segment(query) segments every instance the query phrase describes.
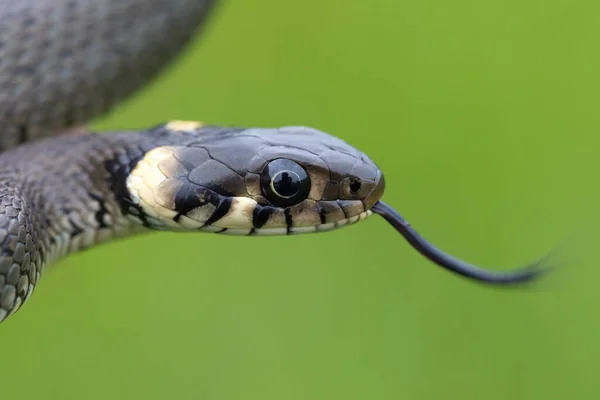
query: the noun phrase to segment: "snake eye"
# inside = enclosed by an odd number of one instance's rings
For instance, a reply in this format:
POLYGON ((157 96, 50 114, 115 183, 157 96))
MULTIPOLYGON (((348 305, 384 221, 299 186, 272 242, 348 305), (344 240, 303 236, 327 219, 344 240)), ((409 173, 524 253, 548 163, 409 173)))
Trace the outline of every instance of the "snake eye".
POLYGON ((275 159, 267 164, 261 173, 261 187, 264 195, 268 201, 277 206, 285 207, 299 203, 307 198, 311 186, 310 179, 303 167, 293 161, 286 159, 275 159))

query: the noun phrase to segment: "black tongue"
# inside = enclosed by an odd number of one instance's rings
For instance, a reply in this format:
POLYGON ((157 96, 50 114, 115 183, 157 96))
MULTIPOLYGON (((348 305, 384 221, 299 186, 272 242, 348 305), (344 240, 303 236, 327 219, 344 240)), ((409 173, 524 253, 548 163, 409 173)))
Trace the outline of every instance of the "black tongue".
POLYGON ((483 268, 466 262, 444 252, 433 245, 426 240, 403 218, 392 208, 382 201, 378 201, 371 209, 374 213, 378 214, 391 224, 415 249, 425 257, 434 263, 454 273, 473 280, 484 283, 494 285, 513 285, 527 283, 539 277, 555 267, 548 262, 548 257, 544 257, 539 260, 528 265, 520 268, 508 271, 496 271, 483 268))

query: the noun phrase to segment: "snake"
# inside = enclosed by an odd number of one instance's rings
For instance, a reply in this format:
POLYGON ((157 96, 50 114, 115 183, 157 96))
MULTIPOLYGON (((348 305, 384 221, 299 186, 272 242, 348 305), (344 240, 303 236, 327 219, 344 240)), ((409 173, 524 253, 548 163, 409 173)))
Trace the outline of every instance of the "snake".
POLYGON ((531 282, 551 269, 545 257, 514 270, 491 270, 457 259, 429 243, 395 210, 381 200, 385 189, 384 174, 370 157, 338 137, 309 126, 239 127, 176 119, 138 130, 91 131, 87 126, 153 80, 187 48, 191 40, 200 35, 220 1, 211 0, 0 0, 0 323, 16 313, 32 295, 46 269, 71 254, 120 238, 153 231, 201 232, 255 237, 327 232, 358 223, 377 213, 382 217, 428 260, 458 275, 486 284, 511 285, 531 282))

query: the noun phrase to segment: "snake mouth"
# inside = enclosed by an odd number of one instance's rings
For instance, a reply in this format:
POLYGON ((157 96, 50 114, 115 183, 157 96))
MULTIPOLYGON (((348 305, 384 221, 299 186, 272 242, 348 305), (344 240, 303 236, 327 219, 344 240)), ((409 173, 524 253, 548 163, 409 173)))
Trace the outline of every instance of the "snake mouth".
MULTIPOLYGON (((355 224, 367 218, 374 213, 370 210, 362 212, 357 215, 334 222, 308 226, 299 226, 287 228, 256 228, 251 231, 251 235, 262 236, 290 235, 299 234, 332 231, 347 226, 355 224)), ((227 231, 222 232, 227 234, 227 231)))
POLYGON ((398 231, 409 243, 414 248, 425 257, 437 265, 454 273, 472 280, 486 284, 495 285, 515 285, 527 283, 535 280, 554 268, 547 263, 545 257, 535 262, 529 264, 523 267, 507 271, 496 271, 483 268, 459 259, 442 251, 434 246, 426 240, 401 216, 391 207, 382 201, 378 201, 371 209, 373 213, 380 215, 398 231))

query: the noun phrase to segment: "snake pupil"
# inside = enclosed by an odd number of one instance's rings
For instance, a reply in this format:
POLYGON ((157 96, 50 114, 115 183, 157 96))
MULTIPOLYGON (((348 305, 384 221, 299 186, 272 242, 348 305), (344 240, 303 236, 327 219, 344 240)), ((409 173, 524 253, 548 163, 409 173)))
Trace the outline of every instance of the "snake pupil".
POLYGON ((273 179, 273 185, 274 191, 278 194, 283 197, 292 197, 299 191, 300 187, 301 181, 297 174, 291 171, 284 171, 277 174, 273 179))

